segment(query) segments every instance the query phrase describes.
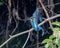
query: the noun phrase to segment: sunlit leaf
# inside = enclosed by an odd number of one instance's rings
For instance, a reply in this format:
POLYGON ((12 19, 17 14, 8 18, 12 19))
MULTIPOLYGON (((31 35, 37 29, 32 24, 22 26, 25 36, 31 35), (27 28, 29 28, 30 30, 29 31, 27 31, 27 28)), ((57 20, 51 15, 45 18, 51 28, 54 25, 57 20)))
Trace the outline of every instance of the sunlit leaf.
POLYGON ((54 22, 51 24, 55 25, 60 26, 60 22, 54 22))
POLYGON ((42 41, 42 44, 46 43, 50 41, 50 39, 46 39, 42 41))
POLYGON ((58 32, 59 28, 53 28, 53 32, 58 32))
POLYGON ((56 39, 55 42, 59 47, 60 45, 60 39, 56 39))
POLYGON ((48 42, 45 46, 45 48, 48 48, 50 45, 48 42))
POLYGON ((60 46, 58 47, 59 48, 60 48, 60 46))
POLYGON ((52 34, 49 38, 50 40, 51 38, 51 40, 55 38, 54 34, 53 36, 52 34))

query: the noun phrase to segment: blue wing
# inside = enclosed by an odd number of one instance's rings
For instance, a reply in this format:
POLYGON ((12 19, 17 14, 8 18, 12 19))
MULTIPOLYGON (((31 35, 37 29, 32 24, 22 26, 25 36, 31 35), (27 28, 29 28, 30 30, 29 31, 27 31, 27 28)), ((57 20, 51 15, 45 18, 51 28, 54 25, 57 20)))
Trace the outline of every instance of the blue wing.
MULTIPOLYGON (((38 7, 33 14, 33 16, 31 18, 31 24, 35 31, 43 30, 42 31, 42 37, 44 34, 44 29, 40 26, 38 26, 38 17, 37 19, 38 15, 39 12, 38 7)), ((39 19, 40 21, 40 22, 44 21, 42 20, 42 16, 41 15, 39 19)))
POLYGON ((40 26, 39 25, 39 30, 42 30, 42 37, 44 34, 44 29, 40 26))
POLYGON ((38 31, 38 27, 37 20, 36 18, 32 16, 31 19, 31 24, 35 31, 38 31))

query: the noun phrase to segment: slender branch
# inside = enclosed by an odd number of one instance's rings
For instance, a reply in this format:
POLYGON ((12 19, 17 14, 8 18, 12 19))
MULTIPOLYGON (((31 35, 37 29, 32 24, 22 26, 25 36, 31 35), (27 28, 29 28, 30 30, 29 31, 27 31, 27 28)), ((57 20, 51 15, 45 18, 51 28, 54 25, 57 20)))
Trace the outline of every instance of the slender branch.
MULTIPOLYGON (((39 0, 40 4, 41 4, 43 9, 45 12, 47 18, 49 18, 49 15, 44 5, 41 0, 39 0)), ((53 29, 53 27, 51 21, 49 19, 50 28, 53 29)))
POLYGON ((28 36, 23 46, 21 47, 24 48, 25 47, 30 37, 30 33, 29 31, 28 36))
POLYGON ((19 22, 16 22, 16 25, 11 34, 12 35, 16 30, 18 28, 19 22))
MULTIPOLYGON (((37 30, 36 39, 36 44, 37 42, 36 48, 39 48, 39 43, 38 45, 39 39, 39 32, 37 30)), ((39 1, 40 0, 35 0, 37 1, 36 6, 36 8, 40 8, 39 1)), ((39 17, 39 12, 38 15, 39 17)), ((41 12, 42 12, 42 11, 41 10, 41 12)))
POLYGON ((39 24, 39 26, 42 25, 48 21, 54 19, 58 17, 60 17, 60 14, 58 14, 56 15, 46 19, 42 22, 39 24))
MULTIPOLYGON (((10 38, 4 42, 4 43, 0 45, 0 48, 1 48, 12 39, 16 37, 27 33, 33 31, 33 28, 30 29, 25 31, 24 31, 14 35, 10 36, 10 38)), ((42 22, 38 25, 40 26, 43 25, 45 23, 50 20, 54 19, 58 17, 60 17, 60 14, 56 15, 47 19, 46 19, 42 22)))
POLYGON ((18 9, 17 12, 14 8, 13 10, 13 17, 16 24, 16 25, 11 34, 11 35, 15 32, 18 27, 19 23, 19 21, 16 21, 20 19, 18 13, 18 9), (15 17, 16 17, 16 18, 15 19, 15 17))
POLYGON ((39 33, 38 31, 36 36, 37 38, 37 48, 39 48, 39 43, 38 45, 39 41, 39 33))
MULTIPOLYGON (((11 22, 11 0, 8 0, 8 7, 7 5, 8 9, 8 13, 9 12, 7 24, 6 29, 6 41, 8 38, 9 30, 8 29, 11 22)), ((6 48, 8 48, 8 42, 6 45, 6 48)))

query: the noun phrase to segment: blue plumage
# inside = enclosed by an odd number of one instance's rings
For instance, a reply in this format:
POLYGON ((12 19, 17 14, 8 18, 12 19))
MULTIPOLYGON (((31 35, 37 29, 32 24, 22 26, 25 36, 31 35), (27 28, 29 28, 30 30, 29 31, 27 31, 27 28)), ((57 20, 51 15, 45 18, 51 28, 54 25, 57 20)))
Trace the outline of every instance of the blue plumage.
MULTIPOLYGON (((30 20, 32 27, 33 27, 35 31, 39 31, 42 30, 42 37, 44 34, 44 29, 40 26, 38 26, 38 14, 39 12, 38 7, 33 14, 32 18, 31 16, 31 22, 30 20)), ((39 18, 40 23, 41 22, 43 21, 42 16, 39 17, 39 18)))

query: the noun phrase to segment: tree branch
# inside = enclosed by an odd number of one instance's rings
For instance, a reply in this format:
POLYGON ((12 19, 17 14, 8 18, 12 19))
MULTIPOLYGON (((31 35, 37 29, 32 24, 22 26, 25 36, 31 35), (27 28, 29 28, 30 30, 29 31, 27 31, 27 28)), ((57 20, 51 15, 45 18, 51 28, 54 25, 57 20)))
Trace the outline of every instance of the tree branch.
MULTIPOLYGON (((47 18, 49 18, 49 15, 44 5, 41 0, 39 0, 40 3, 42 7, 45 12, 47 18)), ((53 27, 51 21, 49 19, 50 28, 53 29, 53 27)))
MULTIPOLYGON (((1 48, 12 39, 16 37, 27 33, 33 31, 33 28, 30 29, 22 32, 21 32, 17 34, 11 36, 10 34, 10 38, 4 42, 4 43, 0 45, 0 48, 1 48)), ((54 19, 58 17, 60 17, 60 14, 59 14, 57 15, 56 15, 47 19, 46 19, 42 22, 39 24, 39 26, 42 25, 48 21, 54 19)))

